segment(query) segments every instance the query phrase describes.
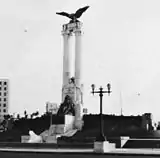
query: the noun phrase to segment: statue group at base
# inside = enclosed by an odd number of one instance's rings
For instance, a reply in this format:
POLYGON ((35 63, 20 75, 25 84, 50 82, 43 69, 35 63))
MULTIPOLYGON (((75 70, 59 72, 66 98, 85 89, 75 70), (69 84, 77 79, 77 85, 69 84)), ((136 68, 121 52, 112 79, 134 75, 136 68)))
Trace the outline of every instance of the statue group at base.
POLYGON ((73 88, 74 87, 74 90, 76 90, 79 89, 74 86, 76 85, 70 85, 71 83, 70 84, 63 89, 66 90, 65 88, 67 88, 71 93, 66 93, 64 100, 65 101, 61 104, 57 113, 57 120, 59 116, 60 117, 64 117, 64 124, 52 124, 48 130, 46 130, 39 135, 37 135, 32 131, 29 132, 30 136, 28 143, 35 143, 50 142, 55 143, 57 142, 57 138, 63 136, 70 137, 74 135, 77 131, 82 130, 83 125, 83 121, 82 116, 83 118, 81 111, 82 106, 79 101, 76 102, 73 98, 73 94, 76 99, 78 97, 75 97, 75 92, 77 91, 74 91, 74 93, 72 93, 73 88), (72 89, 72 90, 70 89, 71 87, 72 89))
POLYGON ((73 77, 69 79, 68 84, 64 85, 62 89, 62 99, 63 103, 61 105, 59 109, 58 114, 67 115, 65 114, 70 114, 75 117, 74 120, 74 128, 81 130, 81 129, 83 125, 83 114, 82 110, 83 102, 83 95, 82 88, 83 90, 83 85, 80 86, 76 85, 74 76, 73 77), (61 108, 64 109, 66 109, 62 107, 65 107, 69 110, 63 110, 62 114, 61 112, 61 108))

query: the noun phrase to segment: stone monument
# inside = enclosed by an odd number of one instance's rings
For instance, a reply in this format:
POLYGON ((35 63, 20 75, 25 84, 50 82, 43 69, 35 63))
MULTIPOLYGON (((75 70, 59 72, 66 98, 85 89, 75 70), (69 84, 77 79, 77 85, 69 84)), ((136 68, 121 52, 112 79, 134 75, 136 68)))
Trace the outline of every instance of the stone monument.
POLYGON ((83 85, 81 82, 81 78, 82 54, 82 34, 83 36, 82 29, 82 22, 76 19, 80 18, 84 11, 86 11, 89 7, 90 6, 86 6, 77 10, 76 13, 69 14, 65 12, 56 13, 63 16, 65 16, 71 19, 69 22, 69 23, 63 25, 62 29, 63 43, 64 44, 63 49, 63 76, 62 95, 62 104, 64 101, 66 96, 69 96, 72 100, 74 104, 75 115, 73 127, 78 130, 80 130, 82 128, 83 122, 82 118, 83 114, 82 115, 83 97, 83 85), (71 62, 72 64, 71 57, 71 39, 73 36, 74 35, 75 37, 75 62, 74 69, 75 67, 74 77, 71 77, 71 62))
MULTIPOLYGON (((82 129, 83 123, 83 115, 82 111, 83 101, 83 85, 81 82, 81 63, 82 57, 81 59, 82 53, 82 24, 83 23, 78 20, 85 10, 86 11, 89 7, 90 6, 86 6, 77 10, 75 14, 69 14, 65 12, 55 13, 64 16, 66 16, 71 19, 69 23, 65 24, 62 26, 63 46, 63 74, 62 95, 62 103, 59 108, 57 113, 57 117, 63 117, 65 123, 61 124, 52 124, 49 129, 40 134, 41 137, 43 142, 54 143, 52 142, 56 143, 58 137, 65 136, 69 137, 74 135, 77 131, 82 129), (71 39, 74 34, 75 38, 75 60, 74 69, 75 67, 74 77, 71 76, 71 68, 72 64, 71 57, 71 39)), ((35 142, 33 141, 31 136, 29 142, 35 142)), ((39 138, 38 136, 35 138, 39 138)))

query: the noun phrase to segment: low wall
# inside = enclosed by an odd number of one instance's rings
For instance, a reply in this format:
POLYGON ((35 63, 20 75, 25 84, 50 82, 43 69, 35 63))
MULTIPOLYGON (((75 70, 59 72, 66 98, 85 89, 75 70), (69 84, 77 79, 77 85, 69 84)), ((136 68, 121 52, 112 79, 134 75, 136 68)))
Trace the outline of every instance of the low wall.
POLYGON ((126 153, 94 153, 94 152, 90 150, 91 151, 83 150, 71 151, 72 149, 58 151, 49 150, 43 151, 45 150, 37 151, 36 149, 32 149, 32 151, 14 151, 10 149, 7 152, 7 149, 6 149, 2 151, 0 147, 0 154, 1 158, 51 158, 55 157, 62 158, 107 158, 105 157, 110 158, 135 158, 136 155, 136 158, 149 158, 158 157, 160 156, 160 152, 158 153, 154 152, 156 153, 150 152, 152 153, 146 152, 146 153, 144 152, 140 154, 136 153, 130 153, 126 151, 124 152, 126 153))
POLYGON ((145 148, 153 148, 151 149, 155 148, 153 149, 158 148, 160 149, 160 139, 132 139, 132 138, 128 140, 123 147, 124 148, 142 148, 140 149, 145 148))
POLYGON ((31 148, 38 149, 36 148, 41 149, 47 149, 45 148, 52 149, 56 149, 58 148, 67 149, 69 148, 74 149, 78 148, 76 149, 88 149, 92 148, 92 150, 94 146, 93 143, 82 143, 76 142, 78 143, 74 142, 68 143, 63 142, 55 144, 53 143, 26 143, 10 142, 1 142, 0 144, 0 148, 15 148, 19 149, 23 148, 27 149, 29 148, 33 149, 31 148))
POLYGON ((30 136, 28 135, 24 135, 22 136, 21 137, 21 143, 27 143, 29 140, 30 136))

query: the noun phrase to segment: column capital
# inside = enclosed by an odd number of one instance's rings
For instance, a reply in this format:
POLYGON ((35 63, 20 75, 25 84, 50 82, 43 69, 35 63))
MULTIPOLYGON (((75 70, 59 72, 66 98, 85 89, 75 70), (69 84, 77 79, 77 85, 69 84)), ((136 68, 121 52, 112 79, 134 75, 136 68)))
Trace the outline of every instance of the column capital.
POLYGON ((63 25, 62 28, 62 35, 73 35, 73 33, 77 35, 77 34, 81 35, 82 31, 81 30, 82 26, 82 22, 78 21, 79 22, 68 23, 63 25))
POLYGON ((73 34, 74 33, 68 30, 64 30, 66 31, 62 31, 62 35, 65 36, 65 35, 72 36, 73 34))

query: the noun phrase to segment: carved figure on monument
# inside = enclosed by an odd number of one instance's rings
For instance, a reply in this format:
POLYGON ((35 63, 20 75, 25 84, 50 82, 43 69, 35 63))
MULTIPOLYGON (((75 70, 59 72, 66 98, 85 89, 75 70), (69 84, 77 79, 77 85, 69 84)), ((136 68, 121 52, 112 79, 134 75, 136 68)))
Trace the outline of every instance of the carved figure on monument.
POLYGON ((61 104, 59 109, 57 113, 58 116, 70 115, 75 116, 75 104, 73 102, 71 97, 67 95, 66 94, 64 102, 61 104))
POLYGON ((64 85, 62 91, 62 99, 63 97, 62 102, 64 102, 65 98, 67 95, 71 98, 74 103, 75 103, 75 95, 76 87, 74 82, 74 78, 70 78, 68 82, 68 84, 64 85))
POLYGON ((68 84, 67 83, 64 87, 63 85, 62 93, 63 103, 65 99, 65 98, 67 95, 70 96, 70 97, 72 100, 74 104, 83 104, 82 97, 82 87, 78 87, 75 82, 75 78, 73 76, 71 79, 70 77, 68 84))
MULTIPOLYGON (((63 109, 67 108, 65 102, 67 102, 68 98, 74 105, 75 106, 70 106, 74 108, 74 115, 72 116, 75 116, 74 126, 74 130, 75 129, 81 130, 83 125, 82 116, 82 103, 83 105, 82 98, 82 87, 78 87, 75 82, 75 78, 73 77, 69 79, 68 84, 63 87, 62 93, 64 100, 59 109, 59 112, 61 115, 65 115, 66 113, 64 114, 64 110, 63 109)), ((70 107, 68 104, 67 106, 70 107)))
POLYGON ((71 78, 70 79, 69 83, 72 84, 72 83, 75 84, 75 78, 73 77, 71 78))

